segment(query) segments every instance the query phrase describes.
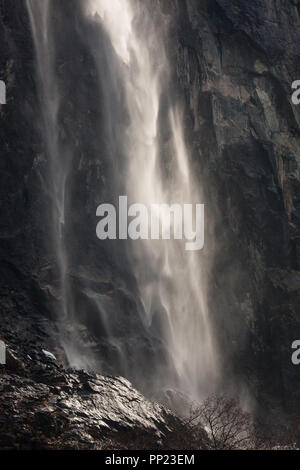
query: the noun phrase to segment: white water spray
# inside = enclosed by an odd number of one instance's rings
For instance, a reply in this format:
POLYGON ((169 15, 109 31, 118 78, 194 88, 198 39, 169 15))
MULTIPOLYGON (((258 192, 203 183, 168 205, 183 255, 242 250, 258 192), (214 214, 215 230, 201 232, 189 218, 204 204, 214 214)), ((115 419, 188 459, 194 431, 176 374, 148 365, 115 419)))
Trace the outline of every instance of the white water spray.
MULTIPOLYGON (((194 204, 203 203, 200 187, 192 172, 185 139, 180 106, 169 96, 168 112, 163 126, 168 130, 162 149, 160 108, 162 97, 170 80, 170 69, 162 37, 152 21, 149 12, 138 2, 134 3, 129 0, 83 0, 87 15, 94 16, 101 23, 110 40, 121 70, 121 79, 125 94, 128 121, 122 144, 126 161, 122 165, 125 170, 124 186, 130 203, 138 202, 149 208, 154 204, 194 204)), ((164 379, 164 385, 177 388, 199 400, 213 389, 218 375, 216 353, 207 303, 206 266, 207 260, 200 251, 185 251, 185 240, 141 240, 131 242, 130 249, 132 266, 138 285, 144 309, 144 322, 150 328, 157 311, 163 319, 163 340, 167 346, 170 358, 170 372, 164 379)), ((72 321, 73 302, 67 291, 66 281, 68 268, 67 248, 63 240, 63 228, 65 216, 65 192, 70 160, 63 152, 59 140, 58 122, 61 101, 55 67, 55 39, 51 31, 49 13, 51 0, 27 0, 36 52, 43 123, 43 136, 45 140, 50 173, 47 189, 52 199, 53 213, 52 221, 53 231, 52 237, 59 270, 59 293, 61 304, 62 316, 72 321)), ((62 342, 71 365, 77 367, 93 367, 88 357, 84 357, 76 346, 76 334, 73 342, 62 342)), ((100 303, 99 314, 106 318, 107 334, 110 334, 109 312, 105 311, 105 304, 100 303)), ((112 135, 119 133, 112 120, 109 124, 112 135)), ((90 297, 98 301, 97 292, 91 291, 90 297)), ((156 385, 158 389, 161 385, 159 377, 156 385)), ((124 354, 120 344, 120 357, 124 354)), ((104 64, 98 63, 99 71, 104 64)), ((108 94, 106 106, 110 105, 108 94)), ((127 366, 124 358, 124 373, 127 366)), ((205 213, 209 217, 209 207, 205 213)), ((116 338, 111 338, 112 345, 116 338)))
MULTIPOLYGON (((170 132, 167 150, 172 157, 169 163, 168 178, 163 176, 161 156, 159 145, 159 116, 160 100, 164 85, 169 79, 169 66, 162 38, 138 3, 133 4, 130 0, 87 0, 88 15, 98 15, 110 39, 123 71, 123 78, 130 123, 127 128, 124 144, 127 161, 126 189, 130 200, 142 203, 149 207, 153 204, 168 204, 201 203, 201 192, 191 173, 188 152, 185 142, 181 113, 175 102, 170 108, 168 117, 170 132), (140 22, 142 17, 142 24, 137 25, 137 17, 140 22)), ((164 241, 142 241, 133 243, 133 264, 148 322, 151 324, 154 307, 159 302, 161 308, 167 315, 166 341, 177 376, 177 386, 194 398, 205 396, 214 386, 217 375, 216 354, 207 306, 204 258, 197 252, 186 253, 183 240, 166 240, 164 241)))

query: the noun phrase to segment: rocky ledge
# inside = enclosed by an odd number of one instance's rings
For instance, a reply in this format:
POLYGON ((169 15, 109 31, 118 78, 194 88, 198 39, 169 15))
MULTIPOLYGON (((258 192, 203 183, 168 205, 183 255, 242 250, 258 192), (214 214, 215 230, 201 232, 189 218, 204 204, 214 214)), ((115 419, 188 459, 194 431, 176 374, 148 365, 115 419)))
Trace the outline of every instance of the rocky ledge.
POLYGON ((65 370, 50 353, 39 348, 34 348, 25 356, 21 357, 16 350, 8 346, 7 351, 7 364, 0 366, 0 449, 95 449, 154 448, 162 447, 168 436, 172 436, 180 420, 168 410, 159 404, 148 401, 123 377, 106 377, 85 371, 65 370))

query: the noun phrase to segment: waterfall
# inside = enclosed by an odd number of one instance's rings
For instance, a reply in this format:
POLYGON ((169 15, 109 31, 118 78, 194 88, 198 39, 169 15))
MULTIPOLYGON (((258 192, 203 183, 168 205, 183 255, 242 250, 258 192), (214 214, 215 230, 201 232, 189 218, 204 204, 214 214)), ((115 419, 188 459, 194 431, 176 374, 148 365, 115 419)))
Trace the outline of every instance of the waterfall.
MULTIPOLYGON (((164 46, 163 36, 156 30, 146 9, 138 2, 133 3, 129 0, 87 0, 87 12, 91 15, 98 15, 110 39, 122 67, 129 121, 124 140, 124 147, 127 160, 126 191, 130 201, 142 203, 149 208, 153 204, 178 204, 202 202, 201 190, 191 171, 187 146, 185 142, 181 111, 176 101, 170 104, 165 126, 169 128, 168 148, 163 152, 160 146, 160 130, 159 114, 161 97, 170 78, 170 68, 164 46), (164 172, 164 153, 169 155, 168 170, 164 172)), ((149 324, 156 309, 166 316, 165 337, 177 377, 177 387, 195 397, 206 394, 217 376, 216 354, 207 305, 204 257, 198 252, 185 252, 183 240, 169 240, 151 241, 147 240, 132 243, 133 269, 138 280, 142 299, 149 324)))
MULTIPOLYGON (((110 61, 117 61, 119 77, 123 87, 126 118, 123 124, 122 143, 123 161, 115 164, 113 168, 121 168, 122 189, 131 203, 140 203, 148 207, 154 204, 195 204, 204 202, 201 187, 197 177, 193 174, 183 123, 183 112, 175 93, 171 93, 171 69, 164 44, 164 28, 159 28, 159 21, 154 21, 144 3, 127 0, 83 0, 82 5, 86 18, 102 27, 110 41, 114 57, 110 61)), ((158 378, 157 387, 164 386, 174 387, 197 399, 206 396, 214 386, 218 375, 216 350, 207 301, 207 259, 201 251, 185 251, 185 240, 140 240, 127 242, 132 272, 137 282, 142 308, 143 321, 150 332, 155 322, 159 322, 161 339, 166 345, 169 356, 169 369, 162 384, 158 378)), ((43 134, 49 162, 49 190, 52 198, 52 237, 59 270, 59 286, 63 319, 73 320, 70 311, 76 309, 67 286, 68 263, 68 248, 64 242, 65 200, 66 181, 72 160, 60 144, 59 125, 60 96, 54 60, 56 47, 50 24, 51 0, 27 0, 36 52, 39 86, 43 120, 43 134)), ((62 340, 69 362, 76 367, 93 367, 88 357, 81 357, 74 340, 72 344, 62 340)), ((114 153, 114 137, 119 131, 116 122, 108 116, 110 158, 117 159, 114 153)), ((106 304, 99 304, 97 296, 92 294, 99 306, 99 315, 105 315, 108 336, 112 330, 108 315, 102 314, 106 304)), ((99 88, 104 86, 100 78, 102 68, 101 55, 95 54, 99 75, 99 88)), ((116 109, 116 103, 110 102, 112 94, 106 93, 106 107, 116 109)), ((107 72, 114 83, 114 66, 107 72)), ((120 117, 125 111, 117 108, 120 117)), ((120 356, 125 354, 120 346, 120 356)), ((114 194, 115 199, 122 194, 114 194)))
POLYGON ((65 214, 65 188, 67 172, 66 159, 64 159, 60 148, 59 137, 59 133, 58 116, 60 104, 60 95, 58 90, 54 64, 55 50, 55 44, 51 32, 51 26, 49 20, 49 10, 51 0, 27 0, 27 7, 29 14, 36 52, 37 65, 38 85, 42 122, 42 134, 44 139, 46 155, 45 159, 48 163, 47 178, 45 182, 45 188, 51 202, 52 226, 51 238, 56 256, 59 274, 58 289, 63 311, 66 312, 67 308, 65 289, 66 265, 66 256, 63 244, 63 230, 65 214))
POLYGON ((54 260, 54 274, 50 274, 51 278, 51 289, 58 305, 56 310, 59 329, 60 341, 64 349, 68 360, 72 359, 74 367, 88 367, 90 361, 81 355, 76 344, 76 324, 69 325, 72 321, 73 305, 72 298, 68 284, 68 253, 64 236, 65 224, 65 203, 68 173, 71 163, 70 151, 61 141, 59 115, 61 103, 61 98, 55 64, 56 52, 56 44, 52 28, 51 15, 51 9, 53 5, 53 0, 26 0, 36 55, 38 92, 41 114, 40 130, 43 139, 45 155, 43 159, 46 163, 46 169, 42 184, 43 189, 50 204, 49 210, 50 216, 50 227, 49 240, 47 248, 54 260), (71 330, 71 339, 68 331, 71 330))

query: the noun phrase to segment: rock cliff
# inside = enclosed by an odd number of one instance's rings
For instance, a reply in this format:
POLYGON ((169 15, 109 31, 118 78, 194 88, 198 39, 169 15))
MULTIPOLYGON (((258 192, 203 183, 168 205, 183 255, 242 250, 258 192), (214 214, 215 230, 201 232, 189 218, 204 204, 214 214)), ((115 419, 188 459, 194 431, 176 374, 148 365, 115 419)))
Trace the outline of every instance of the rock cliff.
MULTIPOLYGON (((291 83, 300 78, 299 47, 300 3, 296 0, 146 0, 150 8, 158 9, 166 27, 166 42, 173 69, 174 91, 183 104, 186 137, 189 142, 195 171, 204 190, 209 232, 214 237, 213 266, 210 275, 210 307, 218 340, 221 366, 220 389, 244 397, 260 415, 277 420, 281 415, 291 419, 299 413, 298 369, 291 362, 291 343, 300 337, 300 244, 299 220, 300 194, 300 108, 291 103, 291 83)), ((26 380, 10 370, 1 370, 1 399, 7 409, 1 420, 2 430, 7 426, 7 410, 18 419, 18 424, 38 421, 37 426, 60 426, 56 444, 61 447, 63 438, 67 446, 77 439, 86 448, 97 427, 152 427, 155 432, 165 428, 164 410, 143 399, 126 381, 76 372, 65 373, 58 365, 57 382, 49 384, 35 368, 35 358, 25 358, 29 348, 50 349, 64 366, 68 362, 61 347, 57 318, 59 310, 58 275, 53 249, 48 242, 50 227, 49 209, 51 202, 46 182, 47 156, 41 137, 40 108, 36 78, 34 50, 25 0, 0 0, 0 76, 7 84, 8 105, 0 106, 1 174, 0 194, 2 213, 0 224, 0 293, 1 337, 26 363, 26 380), (38 415, 20 416, 18 410, 37 402, 38 415), (112 406, 110 416, 98 410, 97 402, 103 409, 112 406), (78 404, 70 415, 68 411, 74 402, 78 404), (120 402, 117 419, 112 418, 120 402), (74 428, 72 422, 77 422, 81 433, 74 428)), ((52 1, 56 3, 54 23, 56 37, 61 46, 55 60, 64 103, 60 116, 60 139, 72 154, 72 170, 68 180, 66 239, 69 249, 69 288, 81 327, 68 333, 77 335, 85 363, 78 365, 117 376, 122 369, 122 355, 127 354, 129 364, 127 377, 144 390, 151 388, 153 367, 159 357, 164 364, 166 353, 154 330, 149 334, 140 318, 136 284, 121 245, 104 251, 95 240, 95 207, 106 192, 105 182, 112 174, 105 142, 105 96, 99 96, 95 63, 84 39, 85 33, 92 35, 94 26, 82 15, 81 0, 52 1), (122 353, 107 340, 103 318, 99 317, 93 297, 95 291, 101 294, 107 311, 112 314, 116 343, 122 345, 122 353), (138 378, 145 372, 145 382, 138 385, 138 378), (99 152, 99 133, 103 144, 99 152)), ((18 439, 7 440, 6 445, 35 446, 30 430, 18 439)), ((10 436, 18 432, 11 427, 10 436)), ((102 79, 105 84, 105 66, 102 79)))

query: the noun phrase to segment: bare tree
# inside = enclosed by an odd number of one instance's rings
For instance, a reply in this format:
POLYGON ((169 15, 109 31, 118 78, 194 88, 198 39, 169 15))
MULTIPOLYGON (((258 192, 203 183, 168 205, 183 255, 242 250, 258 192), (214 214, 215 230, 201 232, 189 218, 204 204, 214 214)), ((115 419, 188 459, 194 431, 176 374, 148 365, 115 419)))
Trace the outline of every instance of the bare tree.
POLYGON ((202 405, 192 410, 189 420, 189 425, 195 434, 196 430, 200 428, 205 430, 209 438, 211 449, 250 449, 254 447, 254 428, 252 419, 250 414, 241 409, 237 401, 233 399, 222 396, 212 395, 205 400, 202 405))

